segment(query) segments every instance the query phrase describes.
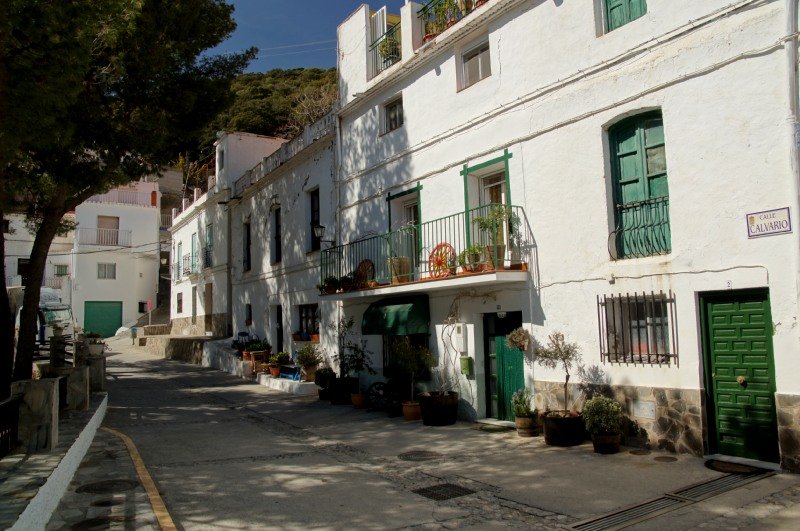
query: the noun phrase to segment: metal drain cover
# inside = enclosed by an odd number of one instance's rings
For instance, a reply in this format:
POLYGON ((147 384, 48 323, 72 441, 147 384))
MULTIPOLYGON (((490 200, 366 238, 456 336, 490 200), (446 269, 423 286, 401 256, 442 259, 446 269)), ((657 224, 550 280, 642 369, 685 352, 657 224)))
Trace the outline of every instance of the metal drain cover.
POLYGON ((474 493, 475 491, 458 485, 446 483, 418 489, 412 491, 412 492, 436 501, 444 501, 468 495, 474 493))
POLYGON ((399 459, 405 461, 412 461, 417 462, 433 460, 443 457, 441 453, 430 451, 420 450, 422 451, 412 451, 400 454, 398 456, 399 459))
POLYGON ((677 461, 677 457, 667 456, 658 456, 653 459, 656 460, 654 461, 667 463, 668 462, 673 462, 677 461))
POLYGON ((84 485, 75 490, 79 493, 102 494, 113 493, 115 492, 131 490, 138 486, 137 482, 130 480, 105 480, 84 485))
POLYGON ((752 466, 736 463, 710 459, 705 462, 705 466, 710 469, 720 472, 732 474, 748 474, 763 473, 764 470, 752 466))

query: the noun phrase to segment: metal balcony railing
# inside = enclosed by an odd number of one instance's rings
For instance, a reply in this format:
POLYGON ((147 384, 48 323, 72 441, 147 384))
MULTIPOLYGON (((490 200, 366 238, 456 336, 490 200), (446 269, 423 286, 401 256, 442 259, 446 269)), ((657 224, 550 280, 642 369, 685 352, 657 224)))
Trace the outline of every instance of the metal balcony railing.
POLYGON ((173 218, 172 213, 162 213, 160 216, 160 230, 168 230, 172 226, 173 218))
POLYGON ((182 258, 182 271, 183 275, 188 275, 192 274, 199 273, 201 269, 200 255, 196 253, 185 254, 182 258))
POLYGON ((206 246, 202 248, 202 260, 203 268, 209 268, 213 267, 213 248, 210 246, 206 246))
POLYGON ((629 258, 642 257, 669 253, 671 249, 671 240, 669 216, 669 196, 616 206, 616 227, 609 237, 609 245, 613 244, 614 248, 609 248, 610 255, 615 258, 629 258))
POLYGON ((172 277, 174 281, 180 280, 182 276, 181 265, 180 260, 176 261, 172 264, 172 277))
POLYGON ((64 279, 68 277, 65 276, 57 276, 53 277, 47 277, 43 278, 42 286, 55 289, 61 289, 64 283, 64 279))
POLYGON ((321 260, 321 285, 324 291, 331 292, 331 284, 345 291, 351 288, 360 289, 385 284, 440 279, 462 274, 490 272, 505 269, 526 270, 535 243, 523 209, 516 206, 495 205, 486 205, 438 219, 414 225, 408 225, 394 231, 323 250, 321 260))
POLYGON ((94 245, 109 246, 130 247, 132 243, 132 230, 127 230, 96 228, 78 228, 78 243, 81 245, 94 245))
POLYGON ((401 27, 400 22, 388 28, 386 32, 375 40, 369 47, 369 54, 371 65, 372 78, 401 60, 402 54, 401 27))
POLYGON ((486 3, 487 0, 432 0, 421 8, 418 12, 418 16, 420 20, 423 33, 423 41, 426 42, 432 39, 437 35, 458 22, 475 9, 486 3))
POLYGON ((103 194, 95 195, 86 200, 87 202, 94 203, 124 204, 128 205, 132 205, 157 208, 157 195, 145 192, 140 192, 133 190, 125 190, 115 189, 103 194))

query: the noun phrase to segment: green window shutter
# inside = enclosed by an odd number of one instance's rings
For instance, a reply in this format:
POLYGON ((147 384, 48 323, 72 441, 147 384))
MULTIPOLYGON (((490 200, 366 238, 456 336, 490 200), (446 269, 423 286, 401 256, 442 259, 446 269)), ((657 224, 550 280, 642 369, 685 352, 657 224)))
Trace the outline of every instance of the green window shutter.
POLYGON ((643 16, 647 11, 646 0, 605 0, 606 31, 609 32, 643 16))
POLYGON ((617 255, 621 258, 636 256, 646 256, 669 252, 671 248, 671 238, 669 224, 669 192, 668 188, 663 121, 660 113, 649 113, 623 121, 610 130, 612 151, 613 187, 615 211, 617 255))

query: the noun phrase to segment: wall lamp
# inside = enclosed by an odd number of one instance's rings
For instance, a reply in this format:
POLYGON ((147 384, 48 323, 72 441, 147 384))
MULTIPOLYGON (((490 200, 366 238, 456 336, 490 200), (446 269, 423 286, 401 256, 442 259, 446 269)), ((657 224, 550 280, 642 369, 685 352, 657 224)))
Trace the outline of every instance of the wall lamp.
POLYGON ((334 240, 327 240, 323 239, 325 235, 326 227, 321 225, 314 225, 313 230, 315 237, 318 238, 321 243, 328 243, 332 245, 334 244, 334 240))

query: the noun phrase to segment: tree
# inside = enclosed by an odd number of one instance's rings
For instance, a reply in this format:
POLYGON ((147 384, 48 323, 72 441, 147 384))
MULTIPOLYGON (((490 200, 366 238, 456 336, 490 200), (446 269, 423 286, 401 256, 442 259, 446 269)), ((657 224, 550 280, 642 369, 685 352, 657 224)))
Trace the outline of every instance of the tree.
MULTIPOLYGON (((76 81, 57 121, 43 138, 35 142, 22 138, 2 169, 2 176, 36 227, 21 318, 14 372, 14 379, 29 378, 36 331, 36 312, 47 253, 64 215, 91 196, 156 171, 190 146, 195 147, 207 123, 230 101, 230 83, 256 54, 254 48, 238 54, 218 56, 203 55, 205 51, 223 41, 235 29, 231 6, 221 0, 119 0, 115 1, 75 0, 67 4, 101 4, 114 6, 106 11, 85 8, 84 19, 75 22, 78 34, 85 30, 92 45, 76 51, 76 64, 83 67, 80 73, 70 73, 76 81)), ((45 50, 35 64, 19 66, 18 77, 0 78, 5 92, 19 92, 21 80, 36 76, 39 63, 54 71, 62 56, 45 50)), ((23 7, 35 5, 44 10, 60 10, 61 0, 12 0, 23 7)), ((4 45, 3 56, 23 55, 12 38, 4 45)), ((10 326, 2 326, 3 334, 14 333, 10 326)), ((20 94, 21 105, 30 105, 20 94)), ((43 41, 54 37, 45 33, 43 41)), ((59 35, 66 40, 71 35, 59 35)))

